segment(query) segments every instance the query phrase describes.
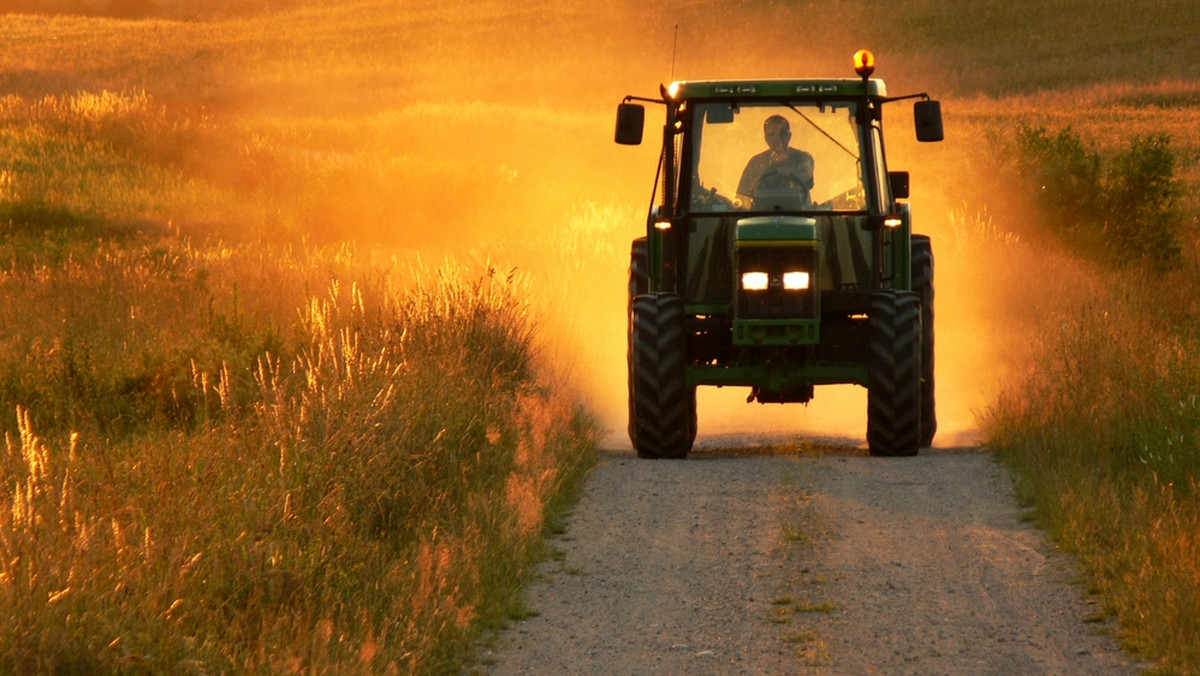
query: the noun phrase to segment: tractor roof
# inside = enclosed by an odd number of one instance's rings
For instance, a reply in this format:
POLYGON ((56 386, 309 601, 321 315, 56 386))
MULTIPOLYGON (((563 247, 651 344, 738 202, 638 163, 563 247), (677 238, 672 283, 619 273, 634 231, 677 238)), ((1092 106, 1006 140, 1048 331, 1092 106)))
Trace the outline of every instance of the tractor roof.
POLYGON ((671 97, 678 101, 706 99, 735 100, 772 100, 821 96, 835 97, 886 96, 886 86, 881 79, 841 78, 842 79, 764 80, 681 81, 672 83, 669 90, 671 97))

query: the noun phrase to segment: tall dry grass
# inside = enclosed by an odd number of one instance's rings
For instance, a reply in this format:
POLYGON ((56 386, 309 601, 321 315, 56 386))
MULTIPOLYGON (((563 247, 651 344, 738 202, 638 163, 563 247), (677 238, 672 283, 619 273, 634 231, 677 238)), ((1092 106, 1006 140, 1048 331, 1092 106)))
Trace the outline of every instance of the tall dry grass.
POLYGON ((0 283, 5 333, 0 359, 5 365, 3 400, 17 406, 3 419, 7 448, 1 463, 0 596, 7 611, 0 623, 0 670, 10 673, 299 671, 441 672, 461 663, 480 627, 502 622, 515 609, 548 516, 555 515, 589 463, 594 428, 538 361, 534 324, 518 280, 491 269, 478 272, 450 265, 408 273, 374 266, 348 249, 260 250, 240 245, 203 249, 169 237, 143 249, 129 246, 69 256, 57 265, 12 265, 0 283), (77 301, 98 285, 109 289, 112 302, 99 307, 77 301), (276 296, 248 301, 239 289, 268 287, 276 296))

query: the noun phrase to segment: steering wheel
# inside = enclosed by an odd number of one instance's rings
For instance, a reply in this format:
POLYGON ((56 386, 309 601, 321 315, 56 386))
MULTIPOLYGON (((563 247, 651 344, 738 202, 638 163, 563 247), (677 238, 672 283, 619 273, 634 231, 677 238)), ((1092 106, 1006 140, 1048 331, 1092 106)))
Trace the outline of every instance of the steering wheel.
POLYGON ((786 167, 780 164, 774 164, 767 168, 758 179, 755 186, 755 192, 764 187, 771 189, 781 189, 798 187, 791 184, 795 182, 794 176, 786 172, 786 167))
POLYGON ((758 179, 754 187, 754 199, 756 203, 763 199, 772 204, 781 199, 799 198, 799 205, 791 208, 804 208, 811 205, 811 195, 809 189, 803 186, 784 166, 776 164, 768 167, 758 179))

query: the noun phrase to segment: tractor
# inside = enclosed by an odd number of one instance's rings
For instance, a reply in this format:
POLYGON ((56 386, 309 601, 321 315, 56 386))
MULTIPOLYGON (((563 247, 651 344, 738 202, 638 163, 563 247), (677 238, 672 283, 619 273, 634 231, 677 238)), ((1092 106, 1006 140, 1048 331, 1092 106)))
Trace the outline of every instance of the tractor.
POLYGON ((934 395, 933 256, 930 237, 912 233, 908 172, 887 169, 882 115, 886 104, 912 99, 916 138, 924 143, 943 140, 941 104, 924 93, 889 98, 883 81, 874 77, 875 57, 865 49, 854 55, 855 78, 680 81, 660 87, 659 98, 628 96, 618 105, 615 142, 635 146, 643 141, 648 103, 665 109, 658 174, 644 234, 632 241, 628 283, 628 343, 629 437, 640 458, 684 458, 691 452, 697 433, 696 391, 699 386, 750 387, 749 403, 807 403, 818 385, 853 384, 867 388, 867 445, 872 456, 910 456, 931 445, 936 431, 934 395))

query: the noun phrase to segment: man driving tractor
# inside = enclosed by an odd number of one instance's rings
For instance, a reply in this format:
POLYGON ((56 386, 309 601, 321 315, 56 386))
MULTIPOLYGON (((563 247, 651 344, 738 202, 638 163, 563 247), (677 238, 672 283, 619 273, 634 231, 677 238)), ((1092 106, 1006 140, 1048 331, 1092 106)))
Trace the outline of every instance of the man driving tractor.
POLYGON ((737 194, 741 205, 753 208, 762 191, 775 195, 783 193, 798 196, 804 207, 811 204, 810 192, 813 186, 814 159, 811 154, 789 146, 791 134, 789 121, 781 115, 773 115, 764 120, 764 137, 769 149, 752 157, 745 168, 738 185, 737 194))

